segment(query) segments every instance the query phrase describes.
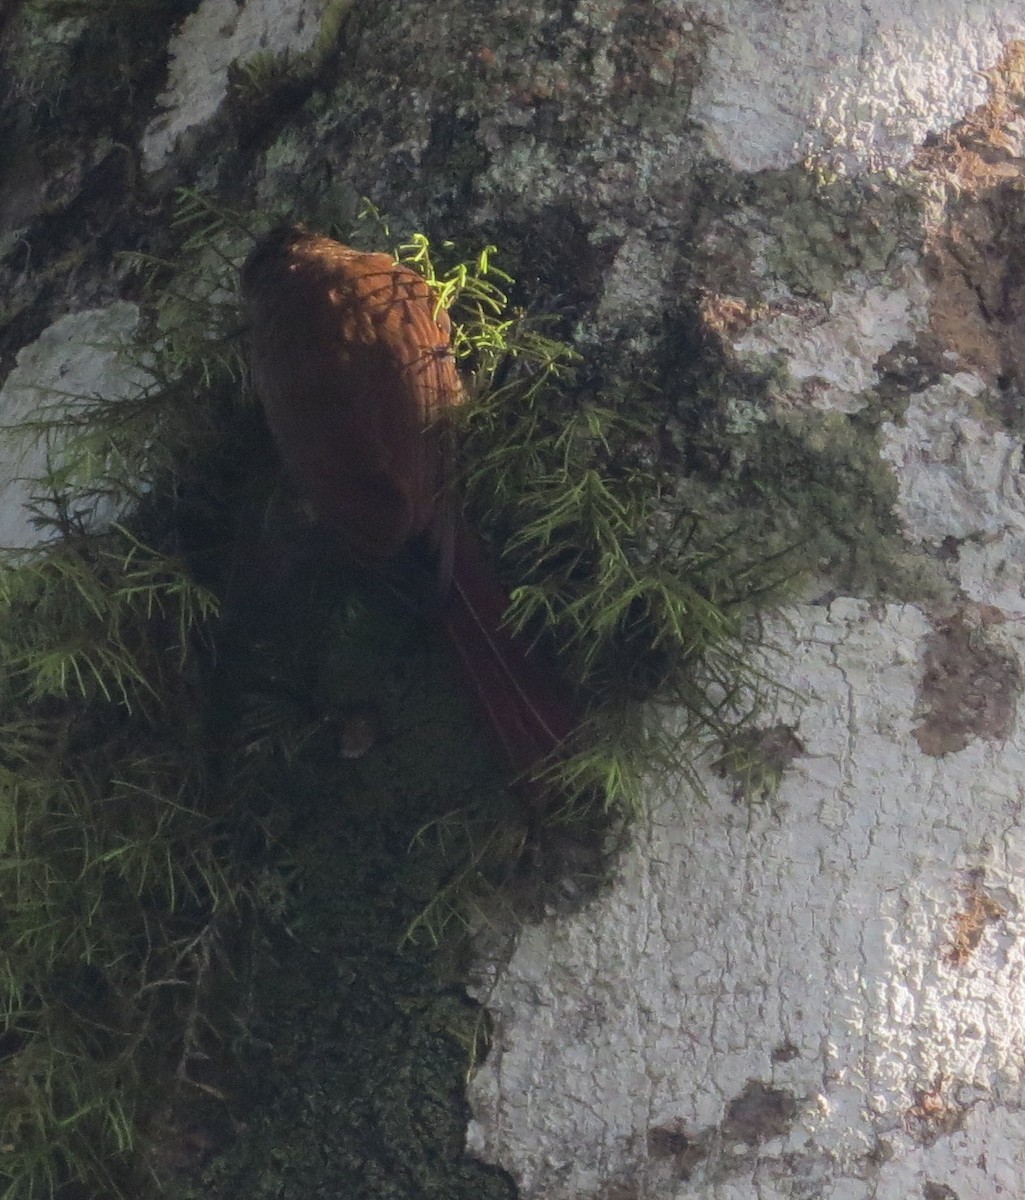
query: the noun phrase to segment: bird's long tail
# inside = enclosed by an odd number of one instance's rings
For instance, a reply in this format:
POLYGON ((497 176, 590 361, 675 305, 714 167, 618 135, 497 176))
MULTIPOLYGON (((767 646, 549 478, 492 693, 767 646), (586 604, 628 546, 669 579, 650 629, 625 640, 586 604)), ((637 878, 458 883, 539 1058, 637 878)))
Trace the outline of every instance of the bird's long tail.
POLYGON ((581 711, 545 654, 502 624, 509 599, 482 545, 460 521, 453 534, 451 585, 438 615, 439 623, 471 691, 514 770, 528 780, 544 762, 564 751, 581 721, 581 711))

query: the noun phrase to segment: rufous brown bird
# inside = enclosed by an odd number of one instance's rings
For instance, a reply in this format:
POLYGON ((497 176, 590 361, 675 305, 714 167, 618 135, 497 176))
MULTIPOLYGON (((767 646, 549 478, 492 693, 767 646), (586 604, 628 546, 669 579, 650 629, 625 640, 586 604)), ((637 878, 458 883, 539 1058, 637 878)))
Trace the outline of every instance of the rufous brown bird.
POLYGON ((424 606, 449 643, 467 681, 515 771, 527 777, 564 745, 580 721, 567 691, 534 649, 502 624, 508 598, 483 547, 455 507, 449 486, 452 468, 450 412, 464 397, 451 348, 449 320, 420 274, 385 254, 361 252, 297 226, 272 230, 256 244, 242 268, 242 293, 251 326, 252 376, 287 471, 325 529, 355 558, 395 584, 413 564, 429 563, 434 592, 424 606))

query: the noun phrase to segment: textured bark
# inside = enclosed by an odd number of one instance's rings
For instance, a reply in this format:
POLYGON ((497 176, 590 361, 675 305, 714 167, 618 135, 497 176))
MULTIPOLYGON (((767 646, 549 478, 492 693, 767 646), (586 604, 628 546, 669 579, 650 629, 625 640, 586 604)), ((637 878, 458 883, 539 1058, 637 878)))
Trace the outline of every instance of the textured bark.
MULTIPOLYGON (((808 698, 788 713, 803 746, 772 803, 752 810, 713 778, 705 805, 672 790, 653 798, 652 815, 609 894, 585 912, 524 931, 512 959, 481 990, 496 1021, 495 1047, 473 1084, 472 1148, 515 1172, 523 1195, 560 1199, 584 1196, 910 1196, 931 1182, 963 1197, 1014 1193, 1021 1168, 1022 965, 1020 947, 1020 785, 1025 733, 1017 720, 1009 737, 975 736, 963 750, 939 758, 922 753, 915 736, 934 711, 921 656, 935 634, 919 608, 840 600, 790 610, 779 669, 808 698)), ((1025 648, 1019 628, 1002 626, 994 642, 1018 660, 1025 648)))

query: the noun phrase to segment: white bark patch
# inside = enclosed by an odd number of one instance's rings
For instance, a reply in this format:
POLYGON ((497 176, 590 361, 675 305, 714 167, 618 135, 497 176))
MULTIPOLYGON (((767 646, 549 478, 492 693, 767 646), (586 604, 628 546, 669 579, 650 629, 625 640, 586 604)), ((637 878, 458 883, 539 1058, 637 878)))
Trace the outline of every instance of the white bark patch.
POLYGON ((40 542, 40 532, 33 526, 27 506, 38 491, 37 481, 47 472, 46 443, 18 431, 18 424, 41 415, 43 408, 55 417, 59 408, 101 395, 112 400, 129 394, 147 381, 144 374, 119 359, 119 347, 134 331, 139 315, 135 305, 118 301, 107 308, 88 310, 62 317, 21 350, 0 394, 0 546, 25 548, 40 542))
POLYGON ((216 114, 228 91, 228 67, 233 63, 251 58, 262 51, 300 53, 312 48, 328 0, 293 0, 288 5, 275 0, 205 0, 184 22, 169 47, 170 61, 167 87, 157 102, 162 112, 149 125, 142 139, 142 157, 146 171, 155 171, 166 164, 183 133, 204 123, 216 114))
POLYGON ((714 148, 736 168, 750 171, 787 166, 820 153, 850 170, 904 164, 927 133, 950 126, 987 98, 987 83, 981 72, 996 64, 1009 40, 1025 36, 1025 12, 1016 0, 1001 0, 967 5, 961 0, 832 0, 814 3, 788 2, 753 5, 745 0, 706 0, 701 9, 720 31, 711 42, 709 61, 694 98, 693 115, 704 125, 714 148))
POLYGON ((901 286, 871 286, 866 279, 850 279, 848 289, 835 291, 828 307, 815 301, 793 298, 774 305, 768 317, 751 325, 732 345, 739 355, 781 354, 791 376, 805 387, 815 408, 855 413, 867 403, 860 394, 879 382, 874 365, 880 356, 927 326, 927 290, 918 273, 908 270, 901 286))
POLYGON ((955 566, 962 590, 974 601, 995 606, 1010 614, 1025 615, 1025 497, 1022 480, 1022 446, 1019 440, 980 416, 972 402, 986 387, 976 376, 960 373, 913 396, 901 423, 883 425, 883 457, 894 466, 898 477, 898 515, 909 537, 936 547, 949 538, 959 543, 955 566))
MULTIPOLYGON (((918 609, 847 601, 792 610, 776 669, 807 698, 785 714, 805 752, 791 764, 771 810, 733 803, 726 784, 710 780, 707 803, 683 793, 663 797, 624 863, 618 884, 585 912, 524 930, 511 961, 481 993, 495 1021, 494 1047, 471 1085, 470 1149, 512 1172, 525 1200, 613 1196, 662 1200, 806 1197, 906 1200, 929 1184, 962 1197, 994 1195, 1025 1174, 1025 1148, 1017 1110, 1025 1101, 1025 883, 1025 840, 1020 829, 1025 783, 1025 729, 1017 719, 1005 743, 981 737, 941 760, 921 754, 912 735, 920 720, 921 655, 932 628, 918 609)), ((994 635, 1018 663, 1025 657, 1025 628, 1005 624, 994 635)))

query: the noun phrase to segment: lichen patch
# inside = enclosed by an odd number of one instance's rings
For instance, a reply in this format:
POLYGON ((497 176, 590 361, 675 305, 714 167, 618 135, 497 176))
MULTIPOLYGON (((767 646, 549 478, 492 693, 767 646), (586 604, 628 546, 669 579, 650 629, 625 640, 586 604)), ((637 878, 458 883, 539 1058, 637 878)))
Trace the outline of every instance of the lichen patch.
POLYGON ((682 1180, 688 1180, 695 1169, 709 1154, 711 1141, 711 1130, 705 1130, 698 1134, 689 1132, 685 1120, 677 1117, 649 1129, 647 1135, 647 1148, 650 1157, 655 1160, 670 1160, 675 1174, 682 1180))
POLYGON ((771 1087, 757 1080, 749 1080, 743 1091, 729 1103, 721 1129, 724 1139, 752 1146, 784 1134, 788 1131, 797 1113, 798 1107, 794 1096, 788 1091, 771 1087))
POLYGON ((763 800, 775 795, 784 773, 793 761, 805 753, 805 748, 793 727, 783 723, 778 723, 766 728, 753 728, 740 731, 716 762, 715 767, 719 775, 732 781, 735 800, 763 800))
POLYGON ((714 1162, 713 1173, 725 1177, 763 1143, 787 1133, 798 1113, 798 1103, 791 1092, 772 1087, 756 1079, 749 1079, 743 1090, 728 1103, 724 1117, 719 1125, 692 1130, 682 1117, 674 1117, 647 1130, 646 1143, 650 1160, 670 1165, 675 1178, 687 1181, 702 1163, 714 1162), (732 1153, 721 1156, 723 1147, 732 1149, 732 1153))
POLYGON ((960 617, 939 628, 927 641, 919 699, 927 710, 927 717, 914 734, 922 753, 935 757, 962 750, 976 737, 1000 740, 1009 736, 1014 722, 1017 695, 1021 685, 1020 672, 1016 662, 998 649, 984 642, 980 631, 970 629, 960 617))
POLYGON ((806 299, 788 311, 772 311, 733 342, 734 348, 741 356, 783 354, 793 380, 808 385, 814 406, 823 410, 858 411, 868 403, 862 395, 879 381, 875 363, 899 343, 911 339, 924 322, 924 289, 915 272, 907 271, 899 282, 867 287, 861 278, 852 289, 834 291, 828 305, 806 299))

